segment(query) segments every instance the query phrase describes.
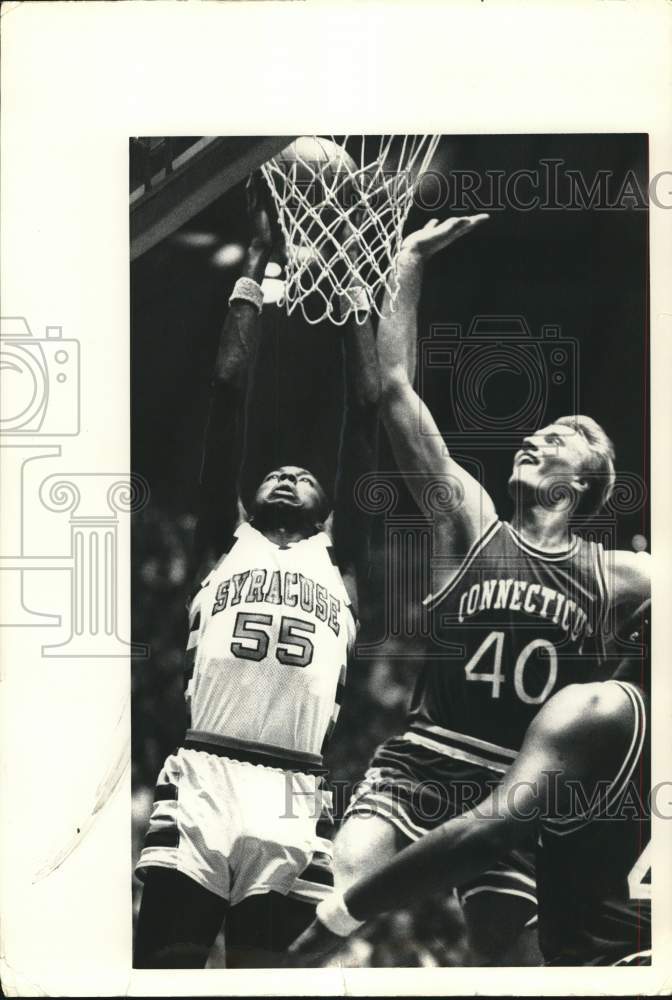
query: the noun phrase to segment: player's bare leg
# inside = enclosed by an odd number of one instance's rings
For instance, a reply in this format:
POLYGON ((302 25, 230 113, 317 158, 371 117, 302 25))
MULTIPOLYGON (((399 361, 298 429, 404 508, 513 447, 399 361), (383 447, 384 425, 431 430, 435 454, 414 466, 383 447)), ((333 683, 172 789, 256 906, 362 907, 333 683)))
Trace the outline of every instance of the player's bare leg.
MULTIPOLYGON (((336 891, 343 891, 360 878, 386 864, 410 843, 409 839, 390 821, 374 814, 364 814, 354 814, 347 819, 336 838, 334 846, 334 875, 336 891)), ((467 935, 459 906, 456 899, 450 912, 453 922, 449 935, 451 941, 436 943, 443 952, 447 943, 461 955, 467 952, 467 935)))
POLYGON ((392 859, 404 847, 409 843, 400 830, 387 820, 375 815, 353 815, 344 823, 335 840, 334 847, 334 872, 335 888, 344 892, 354 881, 392 859))

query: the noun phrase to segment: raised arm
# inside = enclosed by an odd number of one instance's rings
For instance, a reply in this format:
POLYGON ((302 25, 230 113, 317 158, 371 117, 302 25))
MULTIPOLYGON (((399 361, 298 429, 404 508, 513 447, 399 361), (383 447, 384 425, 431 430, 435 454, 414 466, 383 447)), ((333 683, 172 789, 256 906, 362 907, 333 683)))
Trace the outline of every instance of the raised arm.
POLYGON ((580 781, 589 802, 599 781, 613 778, 631 740, 632 725, 628 697, 613 683, 574 685, 562 690, 544 706, 529 728, 520 753, 492 794, 481 805, 426 834, 417 842, 401 851, 392 861, 351 886, 342 897, 336 893, 317 908, 319 917, 290 948, 291 962, 298 965, 319 964, 341 947, 344 938, 366 921, 382 913, 402 908, 425 897, 445 892, 474 878, 509 850, 526 842, 532 827, 552 809, 567 810, 575 784, 580 781))
POLYGON ((244 260, 240 279, 236 285, 221 332, 210 391, 210 401, 201 468, 199 506, 192 558, 192 570, 197 583, 228 547, 239 520, 239 477, 244 451, 246 398, 260 330, 260 315, 262 299, 260 286, 272 247, 273 240, 267 199, 260 179, 254 176, 248 183, 246 193, 251 236, 244 260))
POLYGON ((398 262, 399 290, 393 309, 388 298, 383 305, 383 312, 378 331, 378 350, 381 370, 382 416, 399 469, 407 478, 409 488, 422 509, 424 491, 430 482, 443 482, 459 498, 440 526, 450 549, 466 550, 496 515, 492 501, 480 484, 450 456, 430 412, 413 387, 416 362, 417 314, 425 263, 430 257, 488 218, 486 214, 448 220, 441 223, 434 220, 405 239, 398 262))
POLYGON ((547 703, 530 725, 520 753, 492 794, 475 809, 429 833, 418 842, 400 853, 386 868, 372 875, 366 886, 360 881, 345 893, 346 905, 353 916, 363 921, 380 912, 405 906, 410 900, 463 884, 479 874, 504 853, 524 843, 530 832, 530 824, 535 824, 552 809, 564 813, 573 802, 570 790, 580 782, 589 802, 598 781, 615 777, 618 762, 624 758, 631 735, 630 707, 627 697, 615 684, 596 683, 566 687, 547 703))
POLYGON ((380 381, 375 338, 369 316, 361 324, 357 322, 354 313, 344 327, 343 347, 345 382, 345 404, 336 480, 333 530, 335 555, 354 606, 358 606, 358 590, 369 572, 371 515, 360 508, 355 497, 356 482, 361 476, 375 468, 377 457, 378 424, 380 392, 380 381))

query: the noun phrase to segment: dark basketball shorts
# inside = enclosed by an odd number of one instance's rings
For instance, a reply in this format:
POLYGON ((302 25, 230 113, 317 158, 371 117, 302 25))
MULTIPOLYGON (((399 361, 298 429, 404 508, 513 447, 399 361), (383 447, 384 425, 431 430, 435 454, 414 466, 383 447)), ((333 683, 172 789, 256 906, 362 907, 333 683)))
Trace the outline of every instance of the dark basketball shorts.
MULTIPOLYGON (((483 801, 502 776, 432 751, 401 737, 388 740, 378 748, 363 779, 354 791, 343 818, 377 816, 393 824, 410 843, 418 840, 426 833, 483 801)), ((533 926, 537 920, 537 903, 534 856, 534 844, 530 842, 529 849, 511 851, 473 881, 462 885, 458 894, 463 903, 484 894, 496 894, 514 897, 528 909, 523 912, 523 926, 533 926)))

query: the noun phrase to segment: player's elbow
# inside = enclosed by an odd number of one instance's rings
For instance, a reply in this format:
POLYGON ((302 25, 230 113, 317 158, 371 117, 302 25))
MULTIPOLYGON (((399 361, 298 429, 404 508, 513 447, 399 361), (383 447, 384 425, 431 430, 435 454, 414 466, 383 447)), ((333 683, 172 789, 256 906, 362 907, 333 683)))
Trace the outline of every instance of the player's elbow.
POLYGON ((518 847, 532 835, 534 825, 538 818, 537 811, 530 803, 525 787, 514 786, 504 791, 501 785, 497 792, 478 806, 470 813, 463 815, 466 822, 465 843, 470 844, 474 855, 480 857, 483 864, 490 864, 503 854, 518 847))
POLYGON ((377 417, 379 411, 381 398, 381 383, 380 376, 377 370, 368 375, 357 388, 353 396, 352 400, 358 411, 365 415, 373 418, 377 417))
POLYGON ((245 387, 247 371, 244 367, 226 359, 218 360, 211 378, 211 393, 219 395, 226 393, 237 396, 241 395, 245 387))
POLYGON ((516 823, 503 803, 499 803, 494 813, 482 815, 477 808, 471 817, 472 821, 472 848, 474 855, 481 856, 483 864, 489 864, 493 862, 509 849, 515 848, 521 840, 520 832, 516 823))
POLYGON ((390 367, 389 369, 381 371, 380 382, 380 397, 383 408, 387 410, 392 407, 405 397, 412 389, 405 366, 398 364, 390 367))

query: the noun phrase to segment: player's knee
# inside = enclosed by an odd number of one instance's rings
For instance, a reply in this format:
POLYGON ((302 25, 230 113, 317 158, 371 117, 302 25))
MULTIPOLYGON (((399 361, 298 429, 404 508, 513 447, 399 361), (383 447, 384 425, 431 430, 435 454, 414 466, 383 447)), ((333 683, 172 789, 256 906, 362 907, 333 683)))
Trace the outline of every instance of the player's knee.
POLYGON ((348 834, 347 823, 334 843, 334 876, 335 886, 340 890, 344 890, 360 877, 367 870, 366 857, 367 853, 364 848, 364 844, 348 834))
POLYGON ((391 860, 401 847, 394 826, 376 816, 354 816, 345 823, 336 839, 334 846, 334 866, 335 884, 341 890, 346 888, 358 879, 391 860))

